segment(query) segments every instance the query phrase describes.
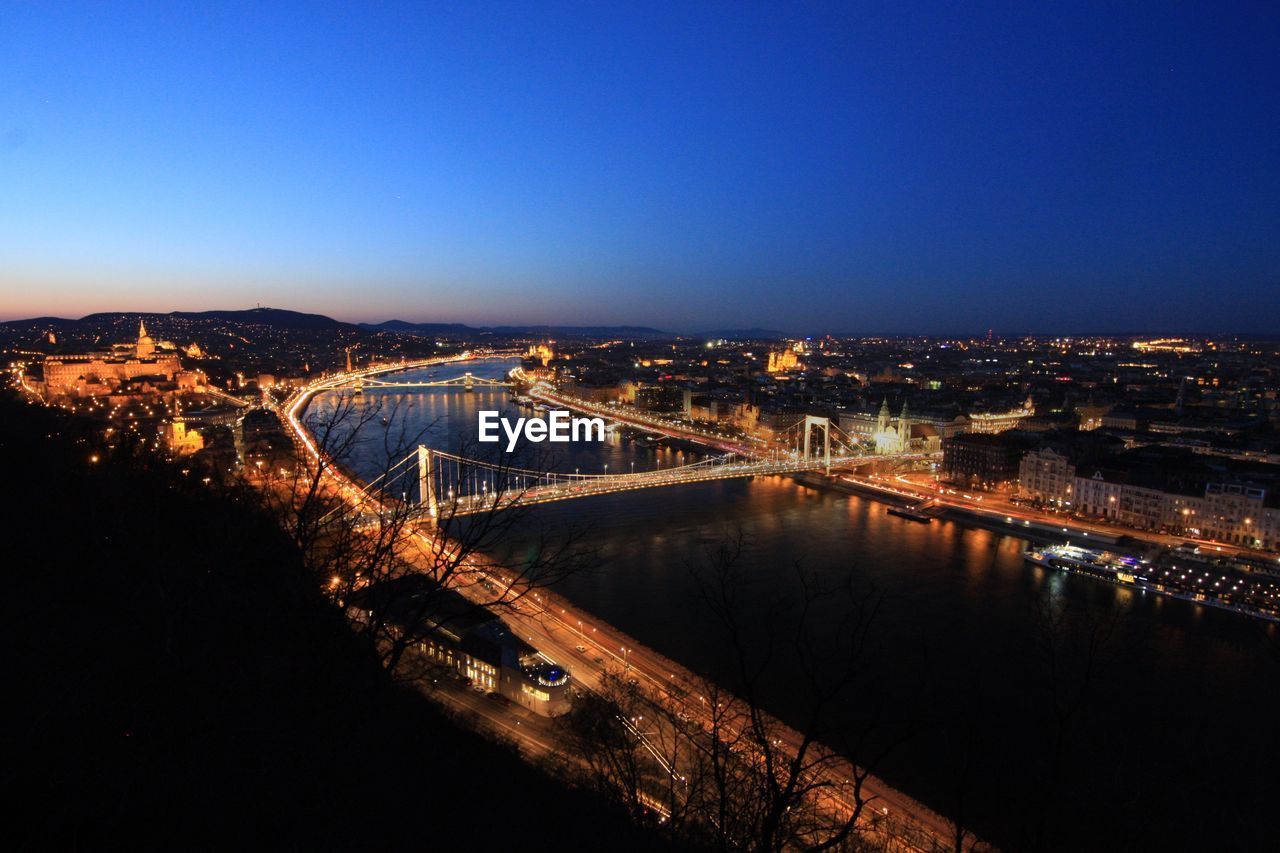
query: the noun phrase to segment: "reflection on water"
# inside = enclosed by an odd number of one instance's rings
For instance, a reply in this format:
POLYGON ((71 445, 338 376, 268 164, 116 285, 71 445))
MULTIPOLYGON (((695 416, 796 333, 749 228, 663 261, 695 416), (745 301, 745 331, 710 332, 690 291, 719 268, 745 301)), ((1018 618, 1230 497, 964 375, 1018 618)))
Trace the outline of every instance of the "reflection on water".
MULTIPOLYGON (((1052 789, 1058 814, 1051 826, 1061 848, 1119 844, 1126 840, 1167 849, 1210 846, 1226 820, 1245 827, 1276 794, 1278 664, 1268 645, 1276 631, 1238 616, 1032 567, 1022 560, 1023 539, 941 520, 926 525, 890 516, 873 500, 804 487, 785 477, 763 477, 609 495, 545 505, 532 513, 540 523, 584 527, 604 558, 601 571, 572 578, 560 591, 595 614, 696 670, 726 674, 729 658, 698 602, 688 569, 727 536, 745 536, 744 568, 762 598, 785 580, 796 560, 832 579, 849 575, 885 596, 876 623, 876 667, 867 688, 891 720, 911 720, 911 737, 881 769, 887 778, 945 813, 953 810, 958 789, 964 786, 967 811, 983 834, 1011 849, 1025 845, 1024 827, 1042 807, 1041 794, 1052 789), (1082 685, 1070 667, 1046 677, 1046 648, 1068 657, 1094 636, 1102 636, 1091 677, 1082 685), (1054 710, 1070 705, 1069 753, 1060 772, 1049 759, 1057 732, 1054 710), (1186 816, 1204 813, 1207 796, 1217 817, 1212 824, 1186 816), (1045 640, 1053 617, 1062 636, 1045 640), (1213 778, 1212 791, 1199 787, 1204 778, 1213 778), (1053 779, 1071 781, 1053 790, 1053 779)), ((505 405, 504 393, 435 391, 409 395, 398 418, 429 429, 431 446, 447 450, 475 426, 476 410, 505 405)), ((650 451, 615 436, 604 445, 568 446, 557 456, 557 469, 590 472, 668 467, 688 458, 672 450, 650 451)), ((800 713, 786 690, 769 700, 784 717, 800 713)), ((478 375, 501 376, 508 365, 491 361, 471 368, 478 375)), ((866 706, 847 709, 850 729, 865 723, 866 706)), ((435 373, 445 379, 465 368, 447 367, 435 373)))

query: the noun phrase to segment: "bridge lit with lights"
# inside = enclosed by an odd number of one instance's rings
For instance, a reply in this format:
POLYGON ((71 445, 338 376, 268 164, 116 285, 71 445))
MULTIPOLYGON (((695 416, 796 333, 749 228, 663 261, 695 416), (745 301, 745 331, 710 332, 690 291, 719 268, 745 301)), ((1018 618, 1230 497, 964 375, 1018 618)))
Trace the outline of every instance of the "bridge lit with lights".
POLYGON ((471 372, 467 372, 462 376, 444 380, 422 381, 388 381, 365 377, 356 377, 350 387, 358 393, 366 389, 408 390, 413 389, 443 389, 458 388, 469 392, 477 388, 514 388, 514 382, 474 376, 471 372))
POLYGON ((478 459, 421 446, 390 466, 383 475, 360 490, 372 496, 375 485, 382 496, 398 495, 419 505, 430 520, 642 489, 757 476, 777 476, 851 468, 893 457, 873 453, 866 443, 843 432, 828 417, 807 415, 769 440, 723 436, 697 427, 637 413, 626 413, 562 395, 543 382, 527 383, 519 368, 503 379, 478 378, 469 372, 449 379, 398 382, 374 378, 374 374, 397 369, 393 364, 338 374, 295 396, 294 418, 303 399, 321 388, 358 393, 367 390, 511 388, 526 387, 531 395, 554 405, 604 416, 614 421, 679 440, 701 443, 717 454, 676 467, 625 473, 572 473, 515 467, 498 454, 494 458, 478 459))
POLYGON ((501 461, 505 454, 495 454, 493 459, 477 459, 420 446, 390 467, 378 482, 382 493, 402 493, 407 500, 411 491, 429 519, 469 515, 477 513, 634 490, 756 476, 774 476, 821 471, 830 473, 833 468, 852 467, 884 457, 867 456, 860 446, 846 442, 827 418, 807 416, 787 432, 797 447, 785 450, 779 443, 755 453, 726 452, 675 467, 625 473, 573 473, 522 468, 501 461), (403 481, 416 474, 416 492, 403 481), (821 436, 821 445, 812 440, 816 433, 821 436))

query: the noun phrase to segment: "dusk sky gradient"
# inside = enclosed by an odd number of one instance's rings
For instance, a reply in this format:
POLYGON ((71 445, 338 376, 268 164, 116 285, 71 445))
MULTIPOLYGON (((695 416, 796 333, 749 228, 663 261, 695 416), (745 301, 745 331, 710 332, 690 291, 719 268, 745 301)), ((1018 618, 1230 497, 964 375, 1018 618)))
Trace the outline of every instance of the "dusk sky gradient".
POLYGON ((808 333, 1171 331, 1280 332, 1280 9, 1275 3, 618 3, 243 3, 72 4, 8 2, 0 20, 0 319, 109 310, 193 310, 274 305, 356 321, 393 319, 477 323, 641 324, 679 331, 756 325, 808 333))

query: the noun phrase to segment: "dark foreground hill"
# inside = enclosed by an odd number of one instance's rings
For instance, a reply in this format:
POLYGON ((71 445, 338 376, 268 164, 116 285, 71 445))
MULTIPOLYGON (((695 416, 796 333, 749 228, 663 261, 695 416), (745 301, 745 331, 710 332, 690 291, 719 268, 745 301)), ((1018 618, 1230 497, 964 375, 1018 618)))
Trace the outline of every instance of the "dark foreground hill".
POLYGON ((6 489, 4 635, 7 716, 2 773, 9 849, 552 849, 648 849, 652 840, 603 803, 551 781, 507 751, 458 728, 419 695, 392 684, 309 582, 290 543, 244 502, 208 493, 195 479, 143 462, 90 461, 94 447, 73 422, 56 413, 0 398, 0 468, 6 489))

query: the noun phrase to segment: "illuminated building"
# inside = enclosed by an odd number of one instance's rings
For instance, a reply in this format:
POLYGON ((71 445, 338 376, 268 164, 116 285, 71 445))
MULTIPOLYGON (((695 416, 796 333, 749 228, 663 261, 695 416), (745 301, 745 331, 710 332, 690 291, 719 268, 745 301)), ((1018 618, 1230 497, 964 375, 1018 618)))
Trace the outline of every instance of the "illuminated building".
POLYGON ((1184 535, 1253 548, 1274 549, 1280 544, 1280 495, 1275 487, 1280 480, 1280 467, 1251 461, 1240 463, 1210 462, 1185 449, 1152 446, 1125 452, 1106 452, 1122 444, 1119 439, 1105 437, 1083 442, 1083 435, 1067 436, 1029 451, 1022 457, 1019 470, 1019 495, 1038 503, 1056 505, 1079 516, 1096 518, 1135 529, 1184 535))
POLYGON ((1280 500, 1269 484, 1224 481, 1190 484, 1181 488, 1165 470, 1155 476, 1137 468, 1093 466, 1080 471, 1073 481, 1075 512, 1142 530, 1166 532, 1263 550, 1274 550, 1280 546, 1280 500))
POLYGON ((1143 352, 1157 352, 1186 354, 1191 353, 1198 353, 1202 351, 1202 347, 1194 343, 1178 338, 1170 338, 1168 339, 1157 339, 1146 341, 1134 341, 1132 345, 1133 349, 1143 352))
POLYGON ((985 412, 968 414, 969 425, 968 432, 983 434, 993 434, 1017 428, 1022 420, 1035 414, 1035 407, 1032 399, 1029 395, 1022 406, 1002 412, 985 412))
POLYGON ((898 417, 891 417, 887 397, 882 403, 877 416, 864 412, 842 413, 839 417, 839 426, 841 430, 867 444, 873 445, 876 454, 917 453, 932 453, 940 450, 942 432, 930 419, 911 418, 905 401, 898 417))
POLYGON ((105 396, 117 392, 122 384, 146 378, 155 382, 194 386, 203 385, 203 375, 193 371, 184 377, 177 349, 161 347, 148 335, 144 323, 140 321, 137 342, 130 345, 116 345, 110 351, 66 356, 47 356, 43 363, 43 382, 45 393, 52 397, 65 396, 105 396))
POLYGON ((1062 506, 1070 505, 1074 489, 1073 484, 1077 469, 1068 455, 1049 446, 1027 452, 1022 458, 1019 468, 1019 495, 1036 502, 1055 504, 1062 506))
POLYGON ((546 343, 535 345, 531 345, 526 352, 526 359, 540 362, 543 367, 547 366, 551 360, 555 359, 555 353, 551 346, 546 343))
POLYGON ((691 410, 692 392, 686 389, 671 385, 650 385, 637 388, 635 395, 635 407, 642 411, 661 413, 679 413, 687 415, 691 410))
POLYGON ((140 319, 139 326, 139 335, 135 347, 135 355, 140 360, 148 359, 152 357, 156 349, 154 341, 148 334, 145 328, 145 322, 140 319))
POLYGON ((418 653, 434 664, 455 672, 478 691, 498 694, 542 716, 554 716, 568 711, 571 703, 571 677, 567 668, 551 660, 514 634, 505 623, 488 610, 469 601, 453 590, 441 589, 420 575, 408 575, 359 592, 351 604, 360 609, 374 608, 383 611, 386 618, 404 628, 412 626, 421 639, 414 647, 418 653))
POLYGON ((166 428, 165 439, 171 451, 176 455, 188 455, 196 452, 204 448, 204 438, 200 432, 189 427, 187 422, 180 414, 180 403, 178 409, 178 413, 166 428))
POLYGON ((800 369, 798 354, 794 349, 785 349, 780 351, 770 351, 768 358, 767 373, 781 373, 800 369))
POLYGON ((1007 431, 1001 434, 981 433, 965 433, 951 437, 942 442, 943 457, 940 474, 944 480, 972 489, 992 489, 1007 486, 1018 479, 1023 455, 1042 441, 1038 434, 1019 431, 1007 431))

